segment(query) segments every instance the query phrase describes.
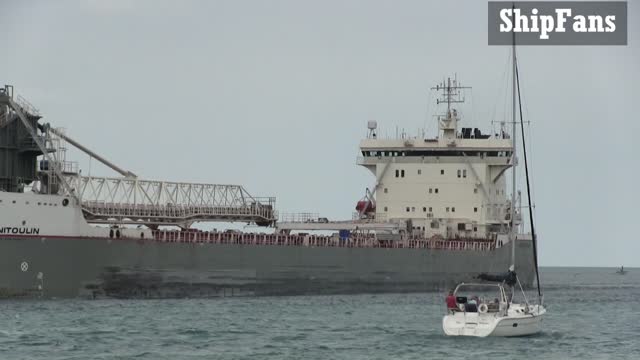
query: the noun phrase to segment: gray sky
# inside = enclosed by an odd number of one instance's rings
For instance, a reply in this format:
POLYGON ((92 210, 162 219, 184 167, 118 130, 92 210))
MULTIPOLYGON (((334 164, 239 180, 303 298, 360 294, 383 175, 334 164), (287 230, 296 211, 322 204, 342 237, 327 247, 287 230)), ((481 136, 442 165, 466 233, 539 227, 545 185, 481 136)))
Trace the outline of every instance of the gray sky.
MULTIPOLYGON (((375 179, 368 171, 355 165, 358 142, 366 133, 366 121, 376 119, 383 132, 394 133, 396 126, 414 132, 426 126, 433 136, 433 109, 428 88, 455 72, 466 85, 474 86, 470 104, 463 109, 464 122, 489 129, 491 120, 505 119, 507 47, 487 47, 485 1, 129 1, 24 1, 0 0, 0 83, 10 83, 45 114, 45 121, 68 128, 68 134, 143 178, 167 180, 243 184, 253 195, 276 195, 280 212, 316 211, 330 218, 350 217, 356 202, 375 179)), ((531 123, 535 198, 541 265, 639 266, 640 238, 638 229, 640 126, 634 104, 640 91, 640 48, 638 44, 640 4, 629 2, 629 45, 625 47, 519 47, 525 115, 531 123)), ((92 174, 109 174, 93 162, 92 174)), ((87 173, 86 156, 78 157, 87 173)))

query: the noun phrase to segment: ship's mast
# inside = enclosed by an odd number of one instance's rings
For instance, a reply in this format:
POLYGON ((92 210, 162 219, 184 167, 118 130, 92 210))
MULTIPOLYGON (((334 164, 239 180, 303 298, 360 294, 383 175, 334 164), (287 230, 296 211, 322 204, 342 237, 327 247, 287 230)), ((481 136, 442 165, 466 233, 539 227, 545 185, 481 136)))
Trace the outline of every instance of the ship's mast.
POLYGON ((450 77, 446 80, 436 86, 431 88, 431 90, 442 91, 442 94, 436 100, 436 104, 447 103, 447 113, 443 116, 438 114, 438 122, 439 128, 443 133, 443 138, 450 140, 454 140, 456 138, 457 130, 458 115, 456 110, 451 108, 452 104, 465 102, 464 91, 466 89, 471 89, 471 87, 461 86, 456 77, 452 80, 450 77))
POLYGON ((516 213, 515 209, 516 203, 516 168, 517 164, 516 147, 516 60, 516 54, 515 31, 513 31, 512 54, 512 72, 513 76, 512 93, 512 158, 512 194, 510 214, 511 228, 510 227, 511 255, 511 264, 515 272, 515 264, 516 236, 517 238, 516 229, 515 217, 516 213))

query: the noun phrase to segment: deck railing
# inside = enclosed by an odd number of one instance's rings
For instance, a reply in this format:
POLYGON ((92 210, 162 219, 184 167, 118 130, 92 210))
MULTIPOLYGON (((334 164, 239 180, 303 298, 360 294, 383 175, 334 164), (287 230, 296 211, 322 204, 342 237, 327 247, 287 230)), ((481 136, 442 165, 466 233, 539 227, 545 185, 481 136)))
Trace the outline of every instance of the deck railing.
POLYGON ((484 251, 490 251, 495 249, 495 241, 482 239, 448 240, 415 239, 393 240, 379 240, 371 235, 353 235, 345 240, 335 236, 309 235, 294 235, 247 233, 219 232, 157 230, 153 232, 155 241, 173 243, 230 244, 236 245, 277 246, 322 247, 367 248, 389 248, 397 249, 401 248, 455 250, 484 251))

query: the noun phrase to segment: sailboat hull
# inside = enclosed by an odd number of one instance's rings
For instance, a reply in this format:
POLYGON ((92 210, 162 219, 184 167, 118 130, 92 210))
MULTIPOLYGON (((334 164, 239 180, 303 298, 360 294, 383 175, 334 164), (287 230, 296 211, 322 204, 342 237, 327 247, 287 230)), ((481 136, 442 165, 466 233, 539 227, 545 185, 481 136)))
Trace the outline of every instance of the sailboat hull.
POLYGON ((533 306, 531 313, 522 313, 522 305, 516 305, 509 309, 507 316, 496 313, 457 312, 446 315, 443 319, 443 329, 446 335, 451 336, 461 336, 484 337, 490 336, 503 337, 512 337, 533 335, 541 332, 543 316, 546 311, 543 307, 533 306))
POLYGON ((533 335, 542 332, 542 316, 532 316, 534 315, 524 318, 505 318, 500 320, 496 325, 494 329, 489 336, 505 337, 524 336, 533 335))

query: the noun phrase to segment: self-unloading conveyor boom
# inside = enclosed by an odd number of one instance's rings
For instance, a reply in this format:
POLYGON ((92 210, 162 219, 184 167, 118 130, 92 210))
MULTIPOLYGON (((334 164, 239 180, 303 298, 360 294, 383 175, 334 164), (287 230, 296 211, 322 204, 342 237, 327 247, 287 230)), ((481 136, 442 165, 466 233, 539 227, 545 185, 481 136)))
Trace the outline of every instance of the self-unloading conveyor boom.
POLYGON ((84 152, 120 174, 125 177, 129 178, 133 178, 138 177, 133 173, 123 169, 114 164, 103 157, 92 151, 86 147, 69 137, 57 129, 49 127, 48 130, 69 143, 73 145, 80 150, 84 152))
MULTIPOLYGON (((40 115, 38 110, 19 96, 14 100, 12 86, 5 86, 0 92, 0 105, 5 104, 15 111, 16 117, 5 111, 0 119, 0 129, 7 126, 18 118, 41 152, 33 157, 42 155, 47 162, 40 162, 40 170, 51 172, 46 181, 53 181, 54 176, 62 184, 64 192, 76 199, 81 206, 86 220, 91 223, 120 224, 144 224, 151 227, 166 225, 173 225, 188 228, 195 222, 223 221, 228 222, 240 221, 265 226, 274 224, 277 218, 275 207, 275 197, 261 198, 251 196, 242 186, 236 185, 183 183, 139 179, 135 174, 119 167, 48 124, 39 124, 40 115), (63 159, 56 155, 56 149, 50 146, 57 138, 62 139, 122 175, 122 178, 82 176, 74 171, 65 171, 63 159)), ((59 193, 56 189, 51 193, 59 193)))

